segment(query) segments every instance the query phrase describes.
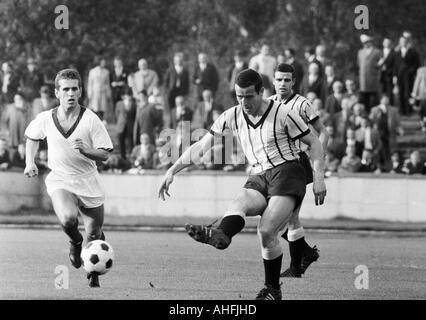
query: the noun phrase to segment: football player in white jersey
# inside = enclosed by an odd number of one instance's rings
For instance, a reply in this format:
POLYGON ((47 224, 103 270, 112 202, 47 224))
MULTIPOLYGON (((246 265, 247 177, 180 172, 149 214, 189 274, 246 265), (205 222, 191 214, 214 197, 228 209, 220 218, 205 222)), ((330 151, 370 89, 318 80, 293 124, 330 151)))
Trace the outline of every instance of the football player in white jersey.
MULTIPOLYGON (((113 148, 112 142, 104 125, 96 114, 80 105, 78 101, 81 96, 81 77, 75 69, 64 69, 57 74, 55 80, 55 94, 60 103, 58 107, 41 113, 27 126, 25 133, 27 138, 26 147, 26 165, 24 173, 27 177, 34 177, 38 175, 38 169, 35 163, 35 158, 40 141, 47 137, 48 149, 48 166, 51 171, 45 179, 47 191, 52 200, 54 210, 64 231, 70 239, 70 251, 69 256, 73 266, 79 268, 82 263, 80 256, 82 248, 83 238, 78 229, 78 215, 80 211, 84 224, 87 242, 98 239, 105 239, 102 229, 104 217, 104 192, 100 184, 96 161, 106 161, 113 148)), ((92 273, 87 275, 90 287, 99 287, 98 274, 92 273)))
POLYGON ((298 113, 279 102, 263 99, 263 84, 260 76, 255 70, 247 69, 238 74, 235 87, 238 105, 223 112, 212 126, 210 132, 186 150, 167 172, 159 188, 159 197, 164 200, 175 175, 193 162, 198 161, 203 151, 208 149, 215 143, 221 143, 221 139, 214 136, 222 137, 228 130, 237 137, 254 173, 250 175, 245 185, 230 205, 218 227, 188 224, 185 226, 188 233, 194 240, 222 249, 228 248, 233 236, 243 230, 246 216, 262 215, 257 228, 260 242, 265 274, 265 285, 255 298, 261 300, 280 300, 282 296, 279 280, 283 254, 283 250, 279 240, 279 234, 288 222, 292 213, 300 204, 306 192, 306 175, 298 157, 299 151, 295 142, 299 139, 310 147, 314 170, 314 180, 313 189, 317 206, 323 204, 326 193, 326 187, 324 181, 324 159, 321 143, 300 117, 298 113))
MULTIPOLYGON (((313 110, 310 102, 302 96, 293 92, 293 87, 296 80, 294 77, 294 69, 291 65, 283 63, 277 66, 274 75, 274 85, 276 93, 268 99, 282 102, 293 110, 297 111, 306 124, 312 127, 319 135, 319 139, 322 145, 324 153, 326 149, 328 141, 328 134, 323 124, 319 118, 318 113, 313 110)), ((299 213, 302 206, 299 206, 289 220, 288 227, 282 237, 288 241, 291 260, 289 268, 282 273, 280 277, 295 277, 300 278, 305 272, 309 265, 319 258, 318 250, 315 245, 312 249, 305 240, 304 231, 299 218, 299 213)), ((301 153, 299 154, 301 162, 305 169, 307 184, 309 184, 313 181, 312 172, 312 168, 308 157, 305 152, 306 147, 300 142, 299 147, 301 153)))

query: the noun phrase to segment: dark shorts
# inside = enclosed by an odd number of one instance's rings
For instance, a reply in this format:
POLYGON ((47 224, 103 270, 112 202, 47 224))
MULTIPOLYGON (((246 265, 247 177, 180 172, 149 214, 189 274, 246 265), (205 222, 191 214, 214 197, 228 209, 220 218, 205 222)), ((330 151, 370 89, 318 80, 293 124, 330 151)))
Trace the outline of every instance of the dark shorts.
POLYGON ((306 184, 309 184, 313 182, 313 171, 310 160, 308 156, 305 152, 300 152, 299 155, 301 164, 305 170, 306 178, 306 184))
POLYGON ((292 161, 286 162, 274 168, 272 168, 258 175, 250 175, 244 186, 247 189, 253 189, 259 192, 268 200, 273 196, 294 196, 296 199, 296 208, 302 201, 306 192, 306 176, 305 171, 300 162, 296 160, 297 161, 292 161))

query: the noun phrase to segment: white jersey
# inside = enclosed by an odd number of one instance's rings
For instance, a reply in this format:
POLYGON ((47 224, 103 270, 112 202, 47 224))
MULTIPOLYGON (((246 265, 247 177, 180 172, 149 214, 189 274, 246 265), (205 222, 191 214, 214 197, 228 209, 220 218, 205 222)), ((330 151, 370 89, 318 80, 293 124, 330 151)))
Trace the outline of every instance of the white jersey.
POLYGON ((299 139, 310 132, 309 128, 296 111, 279 102, 269 100, 269 104, 268 108, 258 122, 255 125, 244 112, 240 105, 235 106, 223 112, 211 127, 210 132, 215 135, 222 135, 226 133, 226 130, 230 130, 234 136, 237 136, 244 153, 255 174, 259 174, 266 170, 273 168, 287 161, 291 161, 299 158, 298 154, 300 151, 296 145, 295 140, 299 139))
MULTIPOLYGON (((290 107, 289 108, 297 111, 302 119, 306 124, 311 124, 316 121, 319 117, 319 113, 314 110, 309 100, 298 94, 294 93, 283 102, 278 94, 272 95, 269 99, 276 101, 281 102, 290 107)), ((308 147, 299 140, 298 143, 298 148, 305 152, 308 147)))
POLYGON ((109 135, 103 123, 95 113, 88 109, 81 107, 80 113, 75 123, 68 132, 64 132, 58 121, 57 114, 58 107, 41 113, 28 125, 25 131, 26 138, 33 140, 42 140, 47 137, 48 149, 48 166, 52 172, 65 177, 84 175, 91 173, 96 172, 96 162, 83 155, 77 150, 71 147, 71 141, 77 139, 81 139, 84 145, 90 148, 99 149, 104 149, 108 151, 112 151, 113 145, 109 135))

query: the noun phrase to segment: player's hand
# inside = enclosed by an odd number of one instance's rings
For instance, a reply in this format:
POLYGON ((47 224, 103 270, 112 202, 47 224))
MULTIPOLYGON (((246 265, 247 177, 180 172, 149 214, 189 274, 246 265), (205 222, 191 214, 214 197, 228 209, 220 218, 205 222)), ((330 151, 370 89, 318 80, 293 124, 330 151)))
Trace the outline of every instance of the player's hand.
POLYGON ((313 188, 314 195, 315 199, 315 203, 318 207, 318 205, 322 205, 324 202, 326 194, 326 186, 324 181, 324 177, 314 177, 313 188))
POLYGON ((38 175, 38 169, 34 162, 33 164, 27 165, 26 166, 24 170, 24 175, 30 178, 34 177, 38 175))
POLYGON ((71 142, 71 147, 81 152, 85 149, 83 141, 80 139, 79 138, 75 139, 75 140, 71 142))
POLYGON ((158 195, 164 202, 165 198, 165 194, 170 197, 170 195, 168 192, 169 187, 173 181, 174 175, 168 172, 167 172, 160 186, 158 195))

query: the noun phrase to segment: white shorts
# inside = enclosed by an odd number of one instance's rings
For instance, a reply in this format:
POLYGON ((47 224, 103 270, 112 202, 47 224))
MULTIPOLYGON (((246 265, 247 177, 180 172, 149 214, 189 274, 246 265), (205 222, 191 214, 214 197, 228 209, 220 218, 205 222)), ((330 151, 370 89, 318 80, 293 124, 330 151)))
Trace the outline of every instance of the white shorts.
POLYGON ((48 194, 51 198, 55 191, 60 189, 68 191, 75 195, 80 205, 86 208, 95 208, 100 206, 104 203, 105 197, 104 191, 99 182, 99 174, 96 170, 86 174, 80 175, 66 176, 52 171, 47 175, 45 182, 48 194))

